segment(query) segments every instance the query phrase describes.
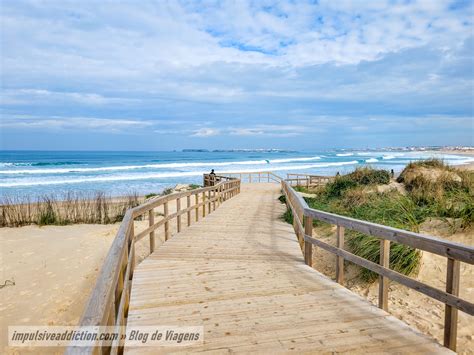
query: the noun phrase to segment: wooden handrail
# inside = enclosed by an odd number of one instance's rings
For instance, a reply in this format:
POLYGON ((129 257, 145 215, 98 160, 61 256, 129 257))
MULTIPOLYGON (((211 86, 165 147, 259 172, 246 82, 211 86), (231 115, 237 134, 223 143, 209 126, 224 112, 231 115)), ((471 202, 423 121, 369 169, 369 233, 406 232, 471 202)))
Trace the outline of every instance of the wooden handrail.
POLYGON ((302 186, 311 187, 323 185, 330 182, 336 178, 334 176, 330 176, 314 175, 309 174, 291 173, 287 173, 287 179, 285 179, 290 185, 297 186, 302 186))
MULTIPOLYGON (((255 183, 272 182, 281 183, 282 178, 276 174, 270 171, 253 171, 247 172, 227 172, 219 173, 219 175, 216 175, 217 180, 216 181, 220 178, 233 179, 237 178, 243 183, 247 182, 251 183, 255 183)), ((210 174, 205 174, 204 181, 210 181, 210 179, 205 176, 210 174)))
MULTIPOLYGON (((135 265, 135 243, 147 235, 150 237, 150 254, 155 250, 155 230, 164 225, 165 235, 165 240, 170 238, 169 223, 176 218, 178 234, 182 229, 181 216, 187 214, 188 218, 187 225, 191 225, 191 211, 195 210, 196 222, 199 217, 199 209, 202 208, 203 216, 210 213, 223 202, 231 198, 240 192, 240 179, 227 177, 215 185, 184 192, 175 193, 155 198, 137 207, 127 210, 114 240, 106 257, 80 321, 79 326, 115 326, 118 332, 122 331, 127 321, 131 287, 135 265), (149 227, 135 235, 134 220, 148 214, 149 227), (161 206, 164 208, 164 215, 162 219, 156 222, 154 209, 161 206), (177 212, 168 214, 168 204, 176 200, 177 212), (186 198, 188 207, 181 209, 181 198, 186 198), (191 205, 191 196, 195 196, 195 204, 191 205), (203 196, 202 202, 199 202, 199 195, 203 196)), ((79 347, 69 346, 66 350, 65 354, 120 353, 123 347, 123 343, 119 341, 113 343, 112 347, 106 348, 99 343, 92 347, 79 347)))
POLYGON ((372 271, 379 275, 379 307, 388 310, 388 280, 394 281, 420 292, 445 304, 444 346, 456 351, 457 313, 460 310, 470 315, 474 315, 474 304, 459 297, 459 262, 474 264, 474 247, 461 244, 430 236, 330 213, 310 208, 304 200, 292 187, 289 182, 286 180, 281 182, 282 188, 288 208, 292 211, 294 229, 303 248, 306 265, 312 266, 312 245, 317 246, 336 255, 336 281, 343 284, 343 261, 347 260, 372 271), (390 269, 388 265, 390 242, 394 241, 421 250, 443 256, 447 258, 446 291, 440 290, 390 269), (380 265, 344 250, 344 229, 351 229, 377 238, 381 240, 380 265), (314 219, 337 226, 337 246, 330 245, 312 236, 312 225, 314 219))

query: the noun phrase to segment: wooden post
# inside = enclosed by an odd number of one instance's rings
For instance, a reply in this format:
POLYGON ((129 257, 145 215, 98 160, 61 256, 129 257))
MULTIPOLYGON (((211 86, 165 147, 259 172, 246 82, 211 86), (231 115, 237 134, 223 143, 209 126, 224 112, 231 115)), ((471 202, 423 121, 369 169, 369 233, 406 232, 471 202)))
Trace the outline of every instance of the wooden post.
POLYGON ((131 223, 129 241, 129 247, 131 251, 131 256, 129 261, 131 265, 130 266, 130 280, 132 279, 135 265, 135 254, 134 245, 135 245, 134 241, 135 237, 134 225, 134 221, 132 218, 131 223))
POLYGON ((260 184, 261 180, 261 174, 259 171, 258 176, 258 181, 260 184))
POLYGON ((267 175, 267 182, 270 182, 270 172, 268 172, 267 175))
MULTIPOLYGON (((123 265, 121 265, 117 282, 117 285, 115 291, 115 304, 118 306, 120 302, 121 295, 124 289, 124 270, 123 265)), ((118 310, 117 308, 116 312, 118 310)))
POLYGON ((195 215, 196 223, 199 219, 199 193, 196 193, 195 196, 195 207, 196 205, 195 211, 195 215))
MULTIPOLYGON (((304 241, 304 256, 305 262, 307 265, 312 267, 312 244, 309 242, 304 241)), ((304 221, 305 235, 312 236, 313 222, 312 218, 308 216, 304 216, 304 221)))
POLYGON ((203 208, 202 215, 204 218, 206 215, 206 196, 205 192, 206 191, 202 192, 202 198, 203 202, 202 200, 203 205, 202 208, 203 208))
POLYGON ((191 197, 189 194, 187 197, 187 226, 190 226, 191 224, 191 213, 190 209, 191 203, 191 197))
POLYGON ((176 199, 177 213, 177 232, 178 234, 181 230, 181 218, 180 214, 181 208, 180 198, 178 198, 176 199))
POLYGON ((169 239, 169 233, 170 235, 169 228, 169 223, 168 218, 169 214, 168 209, 168 202, 165 202, 164 205, 164 217, 166 221, 164 225, 165 233, 165 241, 169 239))
POLYGON ((249 175, 249 183, 252 183, 252 176, 250 172, 249 175))
MULTIPOLYGON (((336 267, 336 280, 339 284, 343 285, 344 283, 344 258, 341 256, 337 256, 336 267)), ((337 247, 341 249, 344 249, 344 234, 345 230, 344 227, 338 225, 337 228, 337 247)))
MULTIPOLYGON (((379 293, 378 298, 379 308, 384 309, 382 310, 388 311, 388 300, 389 278, 379 275, 379 293)), ((390 241, 381 239, 380 242, 380 265, 384 267, 389 268, 390 251, 390 241)))
MULTIPOLYGON (((458 309, 455 308, 446 304, 445 307, 444 340, 444 346, 452 350, 452 351, 456 351, 457 333, 458 313, 458 309)), ((460 273, 460 261, 448 258, 447 265, 446 292, 457 296, 459 295, 460 273)))
POLYGON ((211 207, 212 204, 211 199, 212 195, 211 197, 211 191, 210 189, 207 193, 207 200, 209 201, 207 205, 207 212, 208 214, 212 212, 211 207))
POLYGON ((215 188, 212 192, 213 202, 213 211, 215 211, 216 207, 216 191, 215 188))
MULTIPOLYGON (((303 212, 297 211, 298 218, 302 226, 304 227, 304 214, 303 212)), ((303 252, 304 244, 304 233, 303 231, 303 236, 301 236, 301 242, 301 246, 300 246, 303 252)), ((298 238, 300 234, 301 235, 301 232, 298 228, 298 238)))
MULTIPOLYGON (((152 231, 151 231, 149 235, 150 247, 150 254, 154 252, 155 246, 155 234, 154 230, 152 231)), ((152 208, 149 212, 149 225, 150 227, 154 225, 154 211, 152 208)))

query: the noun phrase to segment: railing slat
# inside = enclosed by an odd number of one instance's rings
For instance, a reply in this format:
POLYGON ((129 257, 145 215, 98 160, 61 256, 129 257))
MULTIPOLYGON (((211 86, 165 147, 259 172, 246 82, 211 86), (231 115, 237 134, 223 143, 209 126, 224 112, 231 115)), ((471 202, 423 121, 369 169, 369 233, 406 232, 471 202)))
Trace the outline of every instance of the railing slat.
MULTIPOLYGON (((343 285, 344 283, 344 258, 341 256, 337 256, 336 265, 336 280, 339 284, 343 285)), ((338 225, 337 228, 337 247, 341 249, 345 248, 344 247, 344 231, 345 233, 344 227, 338 225)))
MULTIPOLYGON (((309 242, 304 241, 304 254, 305 262, 308 266, 312 266, 312 244, 309 242)), ((304 223, 305 227, 304 231, 305 235, 307 235, 312 236, 313 222, 312 218, 308 216, 305 216, 304 223)))
MULTIPOLYGON (((154 228, 150 230, 149 235, 150 249, 150 253, 153 253, 155 249, 155 230, 154 228)), ((154 209, 151 209, 149 212, 149 224, 150 228, 154 226, 154 209)))
POLYGON ((163 204, 164 208, 164 221, 165 219, 164 225, 165 241, 167 241, 168 240, 170 236, 169 223, 169 217, 168 202, 166 202, 163 204))
MULTIPOLYGON (((379 291, 378 298, 379 308, 384 309, 382 310, 388 311, 388 299, 389 283, 389 279, 383 275, 379 275, 379 291)), ((380 240, 380 265, 387 269, 389 268, 390 252, 390 240, 380 240)))
MULTIPOLYGON (((445 307, 444 340, 444 346, 456 352, 457 328, 458 314, 458 310, 450 305, 446 304, 445 307)), ((459 292, 460 276, 460 262, 454 259, 448 258, 446 284, 446 292, 453 295, 458 296, 459 292)))

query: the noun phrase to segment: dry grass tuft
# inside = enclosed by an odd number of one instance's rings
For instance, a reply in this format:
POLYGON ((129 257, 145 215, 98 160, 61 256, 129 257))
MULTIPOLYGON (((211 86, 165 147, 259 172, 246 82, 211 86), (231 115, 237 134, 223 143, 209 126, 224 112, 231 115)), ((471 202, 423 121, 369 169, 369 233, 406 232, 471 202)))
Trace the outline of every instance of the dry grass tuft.
POLYGON ((0 209, 0 227, 17 227, 31 224, 46 225, 63 225, 80 223, 97 224, 107 224, 120 222, 128 209, 138 206, 143 200, 135 193, 131 193, 123 197, 112 198, 107 196, 102 192, 97 192, 94 196, 78 193, 68 192, 64 196, 48 195, 42 196, 35 200, 27 199, 21 199, 17 197, 4 196, 0 209))

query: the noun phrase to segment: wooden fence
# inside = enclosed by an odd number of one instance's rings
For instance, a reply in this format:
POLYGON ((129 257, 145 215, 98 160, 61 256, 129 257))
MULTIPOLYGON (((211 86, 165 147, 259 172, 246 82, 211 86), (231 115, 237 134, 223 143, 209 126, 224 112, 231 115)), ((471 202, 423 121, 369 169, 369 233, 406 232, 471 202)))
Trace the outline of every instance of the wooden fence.
POLYGON ((114 354, 121 353, 123 349, 123 344, 121 340, 121 332, 126 324, 135 262, 135 244, 144 237, 149 236, 150 254, 155 250, 155 232, 160 226, 164 228, 165 241, 171 237, 170 228, 172 221, 176 222, 178 234, 182 230, 181 216, 187 214, 187 226, 191 225, 192 219, 198 222, 201 208, 202 218, 216 209, 224 201, 234 196, 240 192, 240 180, 223 176, 221 181, 214 185, 189 191, 171 194, 159 197, 127 211, 122 221, 118 232, 110 248, 100 272, 96 283, 81 319, 79 326, 115 326, 120 338, 110 347, 101 346, 100 342, 93 347, 68 347, 65 354, 114 354), (148 215, 149 227, 140 232, 135 232, 134 220, 148 215), (155 209, 163 205, 163 216, 159 221, 155 221, 156 214, 155 209), (169 214, 169 203, 176 203, 176 213, 169 214), (181 205, 182 200, 186 201, 186 208, 181 205))
POLYGON ((218 175, 211 176, 210 174, 204 174, 203 181, 204 179, 204 186, 210 186, 215 183, 227 178, 237 179, 241 181, 241 183, 246 183, 269 182, 274 182, 281 183, 281 178, 277 175, 271 172, 265 171, 257 171, 255 172, 243 172, 229 173, 225 173, 218 175))
POLYGON ((379 274, 379 283, 378 304, 381 309, 388 310, 389 279, 424 294, 445 304, 444 346, 456 351, 458 310, 474 316, 474 304, 459 297, 460 279, 460 262, 474 264, 474 248, 469 246, 433 237, 343 216, 338 215, 309 208, 306 202, 292 187, 288 182, 282 180, 281 184, 288 208, 292 210, 294 230, 303 249, 306 264, 312 267, 312 245, 319 247, 336 255, 336 282, 344 284, 344 259, 379 274), (389 261, 391 241, 428 252, 447 257, 446 291, 440 290, 390 269, 389 261), (380 239, 380 264, 375 263, 344 250, 344 235, 345 229, 357 231, 380 239), (336 246, 328 244, 312 236, 313 228, 313 220, 316 220, 336 225, 336 246))
POLYGON ((303 186, 307 188, 321 186, 333 181, 335 177, 331 176, 310 175, 308 174, 297 174, 289 173, 285 181, 292 186, 303 186))

